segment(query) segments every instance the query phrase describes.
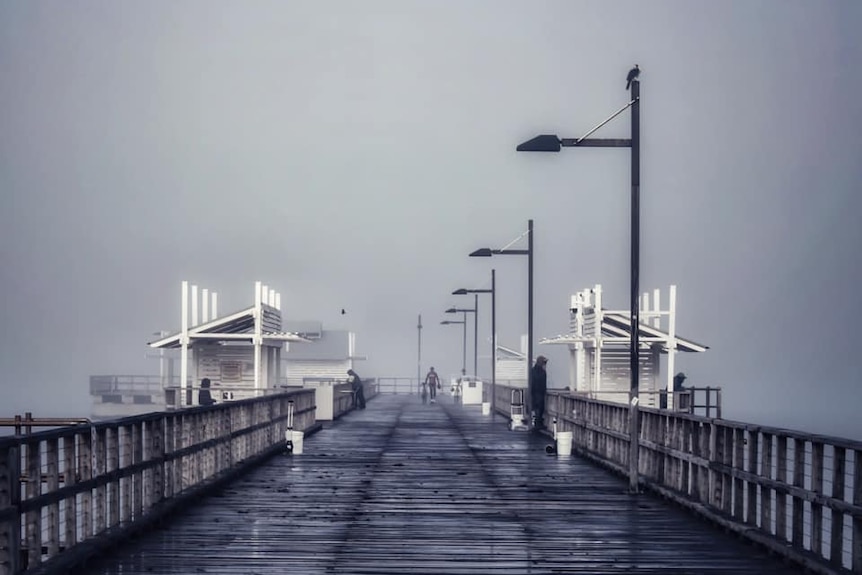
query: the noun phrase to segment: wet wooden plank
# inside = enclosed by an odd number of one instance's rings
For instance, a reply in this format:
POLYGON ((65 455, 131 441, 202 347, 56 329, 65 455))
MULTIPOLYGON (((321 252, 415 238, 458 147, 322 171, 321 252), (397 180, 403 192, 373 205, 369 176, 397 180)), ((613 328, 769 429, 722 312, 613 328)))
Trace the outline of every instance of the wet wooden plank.
POLYGON ((270 574, 296 573, 309 574, 469 573, 498 574, 555 573, 681 573, 794 574, 792 566, 651 495, 628 495, 626 481, 576 457, 562 458, 545 454, 546 437, 507 430, 504 419, 482 416, 478 407, 446 404, 424 405, 411 396, 382 396, 369 403, 368 410, 353 412, 305 440, 303 455, 278 457, 189 510, 162 529, 148 534, 84 569, 92 575, 131 575, 155 573, 270 574))

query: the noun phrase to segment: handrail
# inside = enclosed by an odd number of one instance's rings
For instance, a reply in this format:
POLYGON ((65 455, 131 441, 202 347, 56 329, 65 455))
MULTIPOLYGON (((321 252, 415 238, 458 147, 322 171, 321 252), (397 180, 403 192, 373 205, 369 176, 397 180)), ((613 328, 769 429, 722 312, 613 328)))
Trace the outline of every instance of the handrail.
POLYGON ((166 412, 159 412, 103 422, 57 428, 32 434, 0 438, 0 575, 15 575, 38 568, 60 570, 77 564, 112 541, 112 537, 139 530, 201 491, 230 478, 283 448, 289 403, 294 405, 294 429, 305 430, 315 426, 315 392, 303 389, 262 397, 166 412))
MULTIPOLYGON (((651 408, 641 408, 639 436, 639 462, 640 484, 691 509, 819 574, 862 573, 862 442, 846 439, 651 408)), ((630 432, 627 404, 598 401, 551 389, 546 398, 546 417, 555 419, 559 431, 572 431, 575 451, 627 476, 630 432)))

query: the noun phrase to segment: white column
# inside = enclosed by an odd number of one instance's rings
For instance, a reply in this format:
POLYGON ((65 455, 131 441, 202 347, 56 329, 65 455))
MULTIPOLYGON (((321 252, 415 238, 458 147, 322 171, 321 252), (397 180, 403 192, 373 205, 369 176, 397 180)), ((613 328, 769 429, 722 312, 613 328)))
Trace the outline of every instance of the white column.
POLYGON ((281 295, 280 293, 276 293, 275 304, 276 309, 281 310, 281 295))
POLYGON ((660 291, 657 287, 653 293, 653 307, 656 314, 653 321, 653 327, 660 329, 661 327, 661 314, 660 295, 660 291))
POLYGON ((217 292, 211 292, 211 319, 216 320, 218 317, 218 296, 217 292))
POLYGON ((255 396, 258 396, 261 385, 261 350, 262 328, 262 298, 266 288, 258 281, 255 286, 254 332, 253 342, 254 348, 254 384, 255 396))
POLYGON ((674 393, 675 357, 677 352, 677 348, 675 332, 676 294, 676 285, 671 285, 669 291, 668 339, 667 342, 668 353, 667 370, 667 381, 668 399, 667 406, 669 410, 674 410, 674 393))
POLYGON ((602 325, 603 321, 602 300, 602 289, 600 284, 596 284, 594 291, 594 306, 595 312, 594 316, 596 322, 595 329, 594 372, 595 392, 601 391, 601 359, 603 342, 602 341, 602 325))
POLYGON ((198 285, 191 285, 191 326, 194 327, 199 324, 198 319, 198 285))
POLYGON ((202 323, 207 323, 209 320, 209 290, 203 287, 202 292, 201 302, 202 306, 202 323))
POLYGON ((188 345, 189 341, 188 332, 188 302, 189 286, 187 281, 182 281, 181 288, 181 332, 180 336, 181 350, 180 398, 178 403, 181 408, 187 404, 186 399, 188 371, 188 345))

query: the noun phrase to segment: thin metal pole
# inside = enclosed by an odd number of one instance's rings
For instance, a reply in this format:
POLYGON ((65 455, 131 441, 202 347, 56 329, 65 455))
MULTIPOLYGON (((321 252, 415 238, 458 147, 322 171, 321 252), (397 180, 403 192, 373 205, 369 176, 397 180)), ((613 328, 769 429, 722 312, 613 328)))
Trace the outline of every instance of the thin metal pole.
POLYGON ((495 412, 496 382, 496 302, 495 279, 495 270, 491 269, 491 296, 492 300, 491 305, 491 345, 492 349, 491 360, 491 410, 492 416, 495 412))
POLYGON ((474 373, 474 377, 478 377, 478 367, 477 363, 478 353, 478 293, 474 293, 474 373))
POLYGON ((466 312, 462 312, 463 320, 462 351, 462 376, 466 374, 466 337, 467 327, 466 316, 466 312))
POLYGON ((530 376, 533 360, 533 270, 534 240, 533 221, 531 218, 528 222, 528 327, 527 360, 528 404, 532 411, 532 384, 530 376))
POLYGON ((418 331, 418 349, 417 372, 417 386, 416 390, 418 395, 421 384, 421 333, 422 327, 421 314, 419 314, 418 319, 418 323, 417 327, 418 331))
POLYGON ((631 277, 630 309, 631 321, 630 354, 630 442, 629 465, 629 490, 634 493, 638 491, 639 477, 639 282, 640 229, 639 186, 639 80, 633 80, 631 87, 633 103, 631 109, 631 277))

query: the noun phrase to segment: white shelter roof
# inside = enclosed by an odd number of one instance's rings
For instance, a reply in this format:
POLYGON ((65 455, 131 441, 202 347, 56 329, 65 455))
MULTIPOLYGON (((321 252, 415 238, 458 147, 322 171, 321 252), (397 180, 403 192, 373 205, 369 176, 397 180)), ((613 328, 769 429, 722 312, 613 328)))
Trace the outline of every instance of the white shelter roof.
MULTIPOLYGON (((254 328, 255 324, 254 313, 255 308, 253 306, 224 317, 209 321, 189 329, 189 343, 202 340, 228 342, 252 342, 254 335, 254 328)), ((311 341, 295 333, 285 332, 262 332, 263 343, 290 342, 307 342, 311 341)), ((182 332, 178 332, 148 343, 150 347, 160 349, 176 349, 182 347, 182 332)))
MULTIPOLYGON (((604 313, 602 317, 602 342, 629 342, 631 333, 631 319, 627 315, 612 313, 604 313)), ((649 345, 657 343, 661 345, 661 351, 667 353, 669 334, 660 329, 640 322, 638 336, 639 342, 649 345)), ((585 337, 569 334, 543 339, 539 343, 552 345, 556 344, 565 345, 581 342, 585 343, 594 341, 593 337, 585 337)), ((675 335, 677 350, 685 352, 705 352, 709 347, 675 335)))

